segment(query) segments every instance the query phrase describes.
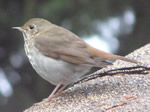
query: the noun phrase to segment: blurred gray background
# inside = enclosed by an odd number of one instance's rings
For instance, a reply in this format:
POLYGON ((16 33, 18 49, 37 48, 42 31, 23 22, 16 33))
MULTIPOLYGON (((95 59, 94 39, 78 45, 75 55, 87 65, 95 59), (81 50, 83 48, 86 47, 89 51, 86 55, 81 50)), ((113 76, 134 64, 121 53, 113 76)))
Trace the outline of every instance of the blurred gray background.
POLYGON ((43 18, 48 20, 55 24, 62 26, 73 32, 92 45, 107 52, 121 55, 125 55, 142 46, 150 42, 150 1, 148 0, 83 0, 20 0, 1 0, 0 3, 0 112, 18 112, 22 111, 32 105, 32 104, 40 101, 48 96, 54 87, 40 77, 36 73, 31 66, 25 54, 23 46, 24 43, 22 34, 16 30, 12 30, 11 27, 17 26, 21 26, 28 20, 35 17, 43 18))

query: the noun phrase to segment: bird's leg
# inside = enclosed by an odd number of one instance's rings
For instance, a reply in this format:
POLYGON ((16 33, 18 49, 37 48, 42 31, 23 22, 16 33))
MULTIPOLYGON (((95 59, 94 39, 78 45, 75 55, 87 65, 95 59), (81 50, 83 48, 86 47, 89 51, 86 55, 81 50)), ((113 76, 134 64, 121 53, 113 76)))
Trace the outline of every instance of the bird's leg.
POLYGON ((61 81, 55 88, 49 96, 48 98, 43 100, 43 102, 37 103, 34 104, 34 106, 42 105, 42 103, 45 104, 45 100, 47 103, 51 103, 49 102, 53 99, 52 98, 57 96, 61 94, 63 90, 66 86, 62 86, 61 88, 59 87, 63 84, 62 83, 61 81), (59 88, 60 88, 60 89, 59 90, 59 88))
POLYGON ((48 99, 49 103, 55 95, 56 93, 57 95, 57 91, 60 91, 58 90, 59 88, 62 89, 60 87, 62 83, 60 82, 55 88, 49 96, 48 99))
POLYGON ((55 93, 55 97, 59 96, 63 91, 66 87, 66 85, 64 85, 55 93))

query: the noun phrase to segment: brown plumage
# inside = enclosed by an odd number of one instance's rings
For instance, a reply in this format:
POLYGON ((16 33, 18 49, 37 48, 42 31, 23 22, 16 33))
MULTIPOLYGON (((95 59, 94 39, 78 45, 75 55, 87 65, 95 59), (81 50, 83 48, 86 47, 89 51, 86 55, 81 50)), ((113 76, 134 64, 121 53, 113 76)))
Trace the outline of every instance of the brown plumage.
MULTIPOLYGON (((50 28, 51 30, 46 31, 36 38, 35 39, 35 47, 41 52, 45 55, 56 59, 61 59, 61 60, 76 64, 90 64, 96 67, 103 67, 103 65, 97 65, 97 62, 93 59, 98 57, 102 59, 99 61, 103 61, 103 64, 105 60, 121 60, 133 63, 138 63, 134 60, 130 59, 120 56, 110 54, 92 47, 79 38, 78 36, 67 30, 61 27, 51 24, 50 28), (52 33, 55 32, 55 35, 52 33), (57 28, 57 32, 56 30, 57 28)), ((108 65, 108 62, 107 63, 108 65)))
POLYGON ((115 60, 121 60, 133 63, 138 63, 134 60, 130 59, 120 56, 110 54, 92 47, 82 40, 76 35, 69 31, 63 28, 53 24, 46 20, 38 18, 34 18, 25 23, 25 25, 21 27, 14 27, 14 29, 16 29, 20 30, 23 34, 25 42, 25 47, 26 55, 28 56, 29 60, 33 67, 42 78, 55 85, 57 85, 56 87, 48 99, 50 101, 55 93, 55 97, 56 95, 61 93, 64 88, 69 84, 75 81, 76 81, 85 74, 93 67, 99 67, 101 68, 107 65, 108 65, 112 64, 108 61, 115 60), (60 89, 58 88, 62 85, 64 86, 60 89))

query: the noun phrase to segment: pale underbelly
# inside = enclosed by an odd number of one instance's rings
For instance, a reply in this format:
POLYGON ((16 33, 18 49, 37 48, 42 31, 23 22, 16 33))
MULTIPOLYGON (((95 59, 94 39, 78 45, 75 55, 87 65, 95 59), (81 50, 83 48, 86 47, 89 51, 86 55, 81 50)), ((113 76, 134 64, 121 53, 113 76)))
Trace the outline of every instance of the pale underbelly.
POLYGON ((62 61, 63 60, 58 60, 45 56, 39 52, 35 47, 33 51, 32 49, 32 57, 28 55, 29 60, 33 67, 36 71, 42 78, 55 85, 56 85, 61 82, 62 84, 67 85, 70 83, 71 83, 78 80, 79 78, 88 72, 89 72, 89 71, 91 67, 84 65, 76 65, 62 61))

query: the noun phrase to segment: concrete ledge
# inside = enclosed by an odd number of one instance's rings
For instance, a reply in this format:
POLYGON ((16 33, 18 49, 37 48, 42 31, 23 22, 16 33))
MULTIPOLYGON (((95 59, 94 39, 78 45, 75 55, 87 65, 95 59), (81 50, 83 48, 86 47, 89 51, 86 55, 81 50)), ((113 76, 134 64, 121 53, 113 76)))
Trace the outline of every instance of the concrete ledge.
MULTIPOLYGON (((44 101, 39 103, 38 105, 34 105, 31 107, 25 110, 25 112, 125 112, 129 111, 134 112, 150 112, 150 75, 148 74, 143 75, 143 74, 118 74, 114 76, 109 76, 99 77, 95 79, 85 82, 77 84, 74 86, 64 91, 62 95, 58 97, 53 99, 52 102, 48 103, 44 102, 44 101)), ((140 66, 141 65, 143 65, 148 68, 150 65, 150 44, 147 45, 135 51, 129 55, 127 57, 135 59, 141 62, 140 66)), ((106 71, 114 69, 114 68, 131 67, 136 66, 133 64, 121 61, 116 61, 113 66, 110 66, 101 70, 97 71, 94 75, 98 75, 103 72, 106 71)), ((149 72, 148 69, 147 72, 149 72)))

